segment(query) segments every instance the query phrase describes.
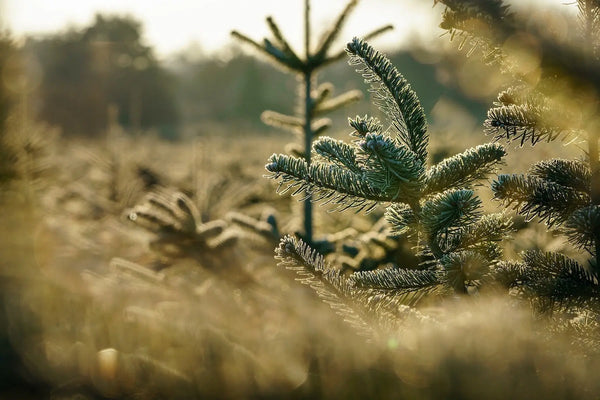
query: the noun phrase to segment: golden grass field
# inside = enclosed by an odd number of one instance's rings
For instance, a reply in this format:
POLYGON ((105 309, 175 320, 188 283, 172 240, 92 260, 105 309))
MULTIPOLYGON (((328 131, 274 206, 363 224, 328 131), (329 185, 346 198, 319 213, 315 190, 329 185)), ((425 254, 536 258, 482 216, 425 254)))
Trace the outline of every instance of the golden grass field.
MULTIPOLYGON (((224 133, 173 144, 148 136, 134 138, 117 132, 94 142, 50 136, 48 128, 31 125, 21 139, 7 144, 19 156, 14 159, 15 177, 2 187, 0 243, 2 378, 0 398, 101 399, 273 398, 418 399, 597 398, 600 388, 597 372, 600 361, 598 328, 593 316, 578 315, 570 325, 535 315, 526 303, 513 296, 480 295, 469 298, 430 299, 415 312, 407 308, 401 330, 373 329, 374 334, 364 337, 309 289, 294 280, 294 275, 277 266, 272 252, 277 243, 231 222, 231 210, 260 220, 268 212, 276 215, 281 232, 292 233, 299 228, 297 201, 275 193, 276 184, 263 177, 266 157, 282 150, 288 138, 283 135, 224 133), (159 245, 156 234, 131 222, 131 210, 160 185, 164 193, 183 192, 193 201, 202 224, 220 224, 221 233, 206 243, 185 246, 175 240, 159 245)), ((372 214, 330 213, 317 206, 317 235, 334 234, 350 227, 366 233, 377 219, 378 210, 372 214)), ((515 233, 515 248, 564 248, 564 243, 533 224, 515 233)), ((455 151, 486 139, 480 135, 449 132, 442 142, 432 133, 433 146, 455 151)), ((506 168, 518 171, 533 162, 515 151, 506 168)), ((535 157, 547 158, 547 153, 572 149, 541 147, 535 157)), ((488 201, 487 208, 497 209, 499 205, 488 201)))

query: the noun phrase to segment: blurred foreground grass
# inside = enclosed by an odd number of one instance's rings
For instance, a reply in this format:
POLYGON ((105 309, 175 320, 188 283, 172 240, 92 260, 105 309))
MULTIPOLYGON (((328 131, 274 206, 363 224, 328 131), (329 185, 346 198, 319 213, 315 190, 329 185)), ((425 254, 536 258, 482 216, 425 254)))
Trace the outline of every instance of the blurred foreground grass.
MULTIPOLYGON (((293 232, 299 224, 292 216, 297 202, 275 195, 272 183, 262 178, 264 161, 273 152, 281 150, 287 137, 240 136, 204 137, 188 143, 167 143, 148 137, 134 138, 118 136, 102 142, 55 139, 44 174, 20 176, 4 186, 0 200, 0 398, 98 399, 253 398, 396 398, 417 399, 596 398, 600 388, 596 372, 600 363, 598 326, 582 321, 578 332, 532 315, 528 306, 508 297, 480 296, 425 305, 420 314, 408 312, 402 331, 365 338, 356 334, 351 326, 274 263, 273 244, 240 232, 240 239, 224 253, 169 257, 151 250, 151 235, 128 221, 126 212, 152 187, 174 188, 187 194, 196 204, 203 222, 224 218, 231 209, 256 217, 268 207, 276 210, 283 231, 293 232)), ((366 232, 374 218, 362 215, 330 213, 317 209, 317 232, 334 233, 350 226, 366 232)), ((442 151, 461 150, 474 136, 448 133, 452 139, 436 143, 442 151)), ((557 245, 524 225, 519 241, 540 246, 557 245)), ((518 156, 507 168, 520 169, 518 156)))

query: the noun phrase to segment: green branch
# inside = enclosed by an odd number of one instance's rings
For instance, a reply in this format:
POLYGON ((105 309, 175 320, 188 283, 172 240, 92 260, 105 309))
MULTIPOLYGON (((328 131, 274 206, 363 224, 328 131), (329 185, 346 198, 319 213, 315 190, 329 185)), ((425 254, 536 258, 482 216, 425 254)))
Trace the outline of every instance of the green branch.
POLYGON ((303 192, 312 195, 313 201, 337 204, 339 209, 355 208, 369 211, 373 209, 378 201, 383 202, 392 200, 382 193, 378 193, 369 186, 363 176, 356 174, 338 166, 327 164, 312 164, 308 166, 304 160, 291 157, 286 155, 274 155, 269 158, 270 163, 266 165, 266 169, 272 173, 271 178, 281 180, 281 194, 293 189, 293 196, 303 192))
POLYGON ((589 204, 590 199, 588 195, 574 190, 570 188, 532 176, 518 175, 499 175, 491 185, 496 199, 500 200, 506 205, 519 209, 519 213, 529 218, 538 217, 550 226, 564 223, 574 211, 589 204))
POLYGON ((576 160, 552 159, 539 162, 532 166, 529 173, 534 176, 563 186, 571 188, 580 192, 590 194, 591 175, 589 167, 584 162, 576 160))
POLYGON ((351 64, 357 65, 361 64, 365 66, 364 69, 360 70, 366 82, 371 84, 375 95, 375 101, 379 102, 397 131, 399 140, 417 155, 422 164, 426 164, 428 139, 426 118, 422 107, 415 93, 408 82, 397 70, 386 57, 375 50, 366 42, 355 37, 347 46, 348 53, 352 55, 351 64))
POLYGON ((455 187, 465 187, 469 185, 474 181, 483 179, 489 174, 493 172, 506 154, 504 148, 498 144, 485 144, 467 150, 464 152, 448 158, 444 160, 432 167, 427 171, 424 193, 427 194, 443 191, 455 187))
POLYGON ((481 205, 481 201, 472 190, 460 189, 452 189, 439 194, 426 201, 422 208, 421 215, 421 221, 423 226, 430 235, 436 235, 440 232, 446 230, 463 227, 474 222, 480 213, 478 210, 481 205))

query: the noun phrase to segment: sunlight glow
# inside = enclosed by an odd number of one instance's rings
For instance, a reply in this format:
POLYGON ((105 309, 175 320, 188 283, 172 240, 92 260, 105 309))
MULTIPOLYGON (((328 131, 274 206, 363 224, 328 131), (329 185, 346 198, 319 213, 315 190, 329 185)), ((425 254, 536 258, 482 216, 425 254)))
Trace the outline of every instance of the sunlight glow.
MULTIPOLYGON (((5 0, 6 27, 18 37, 29 34, 44 34, 72 27, 80 27, 91 23, 96 12, 131 15, 144 23, 146 43, 154 46, 161 57, 193 45, 207 53, 211 53, 231 43, 230 30, 236 29, 258 39, 268 34, 264 20, 267 15, 273 15, 287 37, 299 39, 302 35, 294 33, 301 30, 302 0, 255 0, 251 2, 244 0, 155 0, 150 3, 145 0, 5 0)), ((365 32, 365 26, 374 27, 392 23, 395 27, 395 31, 379 39, 382 46, 403 46, 414 40, 427 41, 436 40, 441 32, 437 27, 440 16, 440 7, 432 8, 432 1, 416 0, 371 0, 361 2, 349 20, 340 39, 346 41, 365 32)), ((342 10, 348 0, 312 1, 311 13, 314 30, 317 36, 323 31, 319 28, 342 10)), ((563 0, 530 0, 524 2, 537 2, 562 6, 563 0)), ((293 45, 299 46, 299 42, 291 40, 293 45)))

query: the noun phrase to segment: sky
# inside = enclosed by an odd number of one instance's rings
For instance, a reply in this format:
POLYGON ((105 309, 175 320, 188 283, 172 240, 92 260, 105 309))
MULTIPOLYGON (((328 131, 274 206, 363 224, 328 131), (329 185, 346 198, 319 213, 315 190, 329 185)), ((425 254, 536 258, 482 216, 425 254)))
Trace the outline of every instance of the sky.
MULTIPOLYGON (((266 16, 271 15, 275 18, 284 34, 296 48, 301 48, 303 0, 0 0, 1 14, 5 16, 2 25, 18 38, 27 35, 45 34, 62 30, 68 26, 81 27, 91 24, 96 12, 133 16, 143 23, 145 44, 153 46, 159 56, 164 57, 191 46, 210 54, 231 43, 230 30, 235 29, 257 40, 270 35, 265 23, 266 16)), ((433 0, 362 0, 349 19, 339 39, 343 42, 386 24, 393 24, 396 29, 377 40, 381 46, 401 47, 411 41, 418 40, 428 42, 437 40, 442 32, 437 26, 443 7, 439 5, 433 8, 433 0)), ((328 27, 327 23, 344 8, 349 0, 312 0, 311 5, 311 20, 316 37, 328 27)), ((564 7, 565 0, 517 0, 516 3, 535 2, 564 7)))

